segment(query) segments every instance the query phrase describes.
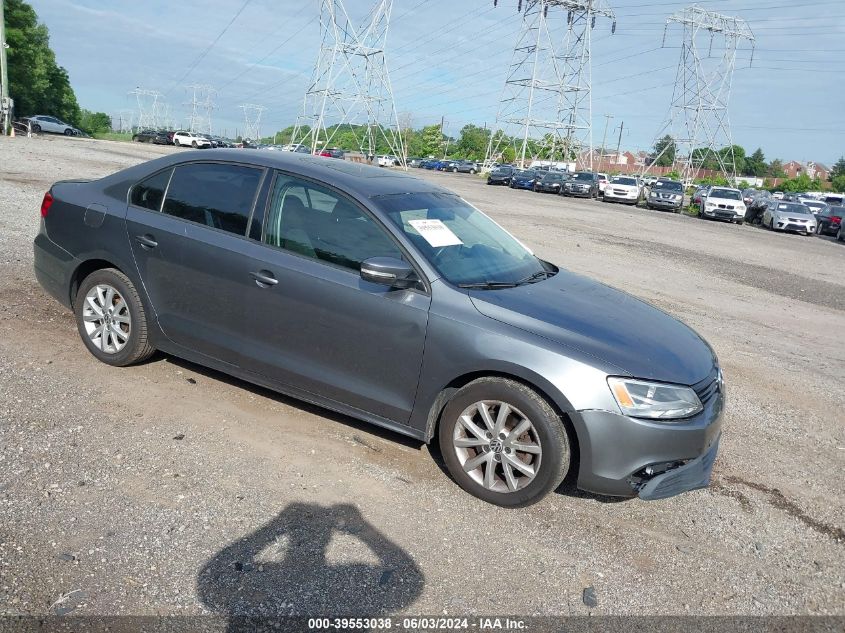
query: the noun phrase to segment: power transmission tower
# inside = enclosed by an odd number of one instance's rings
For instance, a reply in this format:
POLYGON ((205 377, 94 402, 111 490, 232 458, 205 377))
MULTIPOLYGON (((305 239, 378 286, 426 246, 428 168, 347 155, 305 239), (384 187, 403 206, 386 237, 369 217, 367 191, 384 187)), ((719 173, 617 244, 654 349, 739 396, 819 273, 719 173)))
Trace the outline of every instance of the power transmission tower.
POLYGON ((517 9, 522 11, 521 27, 499 104, 496 121, 488 145, 485 168, 499 158, 502 148, 509 144, 508 135, 517 141, 516 161, 523 166, 531 159, 540 157, 556 160, 574 161, 587 148, 590 169, 592 162, 591 35, 598 17, 612 20, 611 33, 616 31, 615 13, 603 0, 518 0, 517 9))
POLYGON ((243 111, 244 115, 244 131, 243 138, 249 140, 256 140, 260 139, 260 122, 262 113, 266 110, 265 106, 252 104, 243 104, 239 106, 243 111))
MULTIPOLYGON (((728 112, 728 107, 739 42, 749 42, 752 60, 756 38, 745 20, 705 10, 696 6, 691 6, 668 17, 664 29, 664 46, 668 27, 674 23, 683 26, 683 39, 672 99, 667 119, 655 138, 655 144, 667 135, 672 138, 650 162, 657 163, 665 153, 674 150, 673 164, 677 166, 684 181, 696 178, 704 162, 709 158, 730 181, 736 178, 736 168, 728 112), (718 152, 723 148, 729 148, 725 154, 718 152)), ((642 171, 648 171, 649 164, 642 171)))
POLYGON ((211 114, 214 108, 213 96, 216 94, 214 90, 211 86, 204 84, 193 84, 186 86, 186 90, 191 91, 192 100, 183 104, 190 107, 189 123, 188 125, 190 133, 198 133, 211 134, 212 123, 211 122, 211 114))
POLYGON ((309 145, 313 154, 319 146, 329 146, 341 130, 351 130, 355 135, 360 151, 369 157, 375 156, 380 140, 389 148, 390 153, 398 157, 404 168, 406 159, 404 145, 385 60, 385 48, 393 0, 376 0, 363 20, 356 22, 350 17, 343 0, 321 0, 320 16, 321 44, 311 83, 304 96, 303 114, 298 118, 294 131, 293 142, 309 145))
POLYGON ((133 127, 134 111, 126 109, 119 111, 116 116, 113 117, 113 122, 112 127, 117 131, 123 133, 131 133, 133 127))
POLYGON ((135 96, 138 110, 137 125, 138 129, 157 128, 157 121, 160 103, 163 99, 163 95, 159 92, 155 90, 142 89, 137 87, 128 93, 135 96))
POLYGON ((9 86, 6 50, 7 46, 5 39, 4 1, 0 0, 0 135, 5 135, 9 134, 13 110, 13 102, 9 95, 9 86))

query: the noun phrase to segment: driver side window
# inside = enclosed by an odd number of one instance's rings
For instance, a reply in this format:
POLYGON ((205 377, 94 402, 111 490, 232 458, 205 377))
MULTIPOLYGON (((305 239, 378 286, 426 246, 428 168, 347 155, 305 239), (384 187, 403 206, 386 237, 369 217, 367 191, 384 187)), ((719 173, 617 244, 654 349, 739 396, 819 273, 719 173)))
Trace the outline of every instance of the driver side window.
POLYGON ((374 257, 392 257, 404 260, 402 252, 393 240, 379 224, 352 201, 327 189, 303 180, 279 174, 274 185, 263 242, 269 245, 330 264, 358 271, 362 261, 374 257))

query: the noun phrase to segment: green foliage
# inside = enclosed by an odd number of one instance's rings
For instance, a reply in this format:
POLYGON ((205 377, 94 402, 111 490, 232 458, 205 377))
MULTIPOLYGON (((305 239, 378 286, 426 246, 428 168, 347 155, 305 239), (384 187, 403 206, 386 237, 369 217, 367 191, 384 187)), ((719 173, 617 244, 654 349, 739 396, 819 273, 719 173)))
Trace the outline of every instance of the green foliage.
POLYGON ((679 172, 677 171, 670 171, 663 176, 661 177, 673 180, 680 180, 681 177, 679 172))
POLYGON ((508 145, 502 149, 502 161, 506 163, 510 163, 514 161, 516 157, 516 152, 512 146, 508 145))
POLYGON ((845 176, 845 156, 842 156, 835 164, 832 168, 830 174, 832 180, 838 177, 845 176))
POLYGON ((757 148, 751 156, 746 158, 745 163, 744 170, 742 170, 742 174, 747 176, 762 177, 766 175, 768 168, 766 163, 764 154, 761 148, 757 148))
POLYGON ((654 160, 653 164, 657 166, 670 166, 674 163, 676 152, 676 143, 670 135, 666 135, 656 142, 652 156, 654 160))
POLYGON ((783 168, 782 162, 778 159, 774 159, 769 165, 766 175, 771 178, 785 178, 786 174, 783 168))
POLYGON ((803 192, 817 190, 821 190, 821 184, 819 179, 811 179, 804 172, 795 178, 785 180, 779 183, 777 187, 778 190, 786 192, 803 192))
POLYGON ((73 125, 78 125, 80 121, 80 110, 65 69, 57 65, 55 56, 49 45, 49 34, 45 25, 39 24, 36 12, 24 0, 5 0, 5 18, 10 95, 15 101, 16 112, 20 115, 42 114, 55 116, 73 125))
POLYGON ((720 175, 721 176, 709 177, 695 180, 696 184, 705 185, 723 186, 728 187, 732 186, 725 177, 720 175))
POLYGON ((440 156, 443 150, 444 138, 439 124, 436 124, 422 128, 419 133, 419 146, 421 156, 440 156))
POLYGON ((736 188, 742 190, 750 188, 751 186, 749 182, 745 180, 742 180, 737 183, 736 188))
POLYGON ((841 173, 843 174, 835 176, 832 180, 832 187, 835 192, 845 193, 845 173, 841 173))
POLYGON ((466 124, 460 131, 460 137, 455 145, 455 152, 462 157, 474 160, 484 160, 490 137, 490 131, 482 127, 471 124, 466 124))
POLYGON ((105 131, 107 132, 97 132, 90 134, 93 138, 101 140, 120 141, 132 142, 132 134, 128 133, 105 131))
POLYGON ((111 119, 107 114, 100 112, 93 112, 86 109, 82 109, 78 126, 82 131, 92 135, 109 132, 111 129, 111 119))

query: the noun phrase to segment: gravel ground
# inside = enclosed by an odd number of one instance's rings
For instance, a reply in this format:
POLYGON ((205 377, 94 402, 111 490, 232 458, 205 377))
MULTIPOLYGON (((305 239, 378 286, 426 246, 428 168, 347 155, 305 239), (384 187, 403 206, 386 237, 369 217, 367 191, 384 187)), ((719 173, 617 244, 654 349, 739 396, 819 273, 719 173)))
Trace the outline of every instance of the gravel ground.
POLYGON ((442 472, 439 457, 418 443, 161 354, 142 366, 118 370, 99 363, 83 349, 70 314, 41 291, 32 274, 31 241, 37 231, 40 199, 51 181, 99 176, 167 152, 187 150, 64 138, 0 140, 0 614, 379 614, 845 614, 845 519, 843 512, 845 329, 845 246, 830 239, 787 235, 609 204, 488 187, 477 176, 413 172, 455 190, 486 211, 544 258, 642 297, 689 323, 710 341, 720 355, 729 390, 724 436, 712 487, 660 502, 618 501, 579 493, 567 485, 539 504, 519 511, 495 508, 466 495, 442 472))

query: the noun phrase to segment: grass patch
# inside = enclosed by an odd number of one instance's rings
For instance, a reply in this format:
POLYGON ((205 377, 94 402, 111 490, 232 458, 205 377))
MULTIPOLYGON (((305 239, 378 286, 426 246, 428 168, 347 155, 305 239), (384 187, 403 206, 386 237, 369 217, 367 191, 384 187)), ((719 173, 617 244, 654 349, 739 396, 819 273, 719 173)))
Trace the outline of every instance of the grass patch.
POLYGON ((100 140, 120 141, 131 142, 132 140, 132 133, 108 132, 101 132, 93 134, 93 138, 100 140))

